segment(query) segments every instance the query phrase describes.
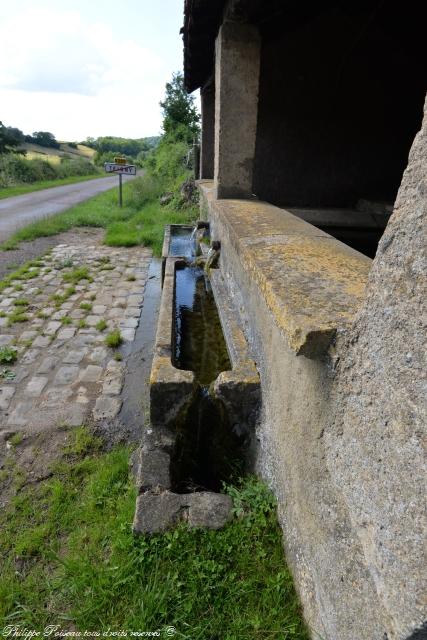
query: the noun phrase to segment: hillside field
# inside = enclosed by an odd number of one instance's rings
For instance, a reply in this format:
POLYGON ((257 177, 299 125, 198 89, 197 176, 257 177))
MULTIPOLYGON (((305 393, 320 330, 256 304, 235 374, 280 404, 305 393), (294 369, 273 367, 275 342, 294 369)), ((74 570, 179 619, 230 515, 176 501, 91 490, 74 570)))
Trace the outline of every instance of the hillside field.
POLYGON ((77 144, 77 149, 69 146, 67 142, 60 142, 60 149, 45 147, 31 143, 23 143, 20 148, 26 151, 26 158, 31 159, 44 159, 55 164, 60 162, 61 157, 67 156, 71 159, 75 159, 82 158, 92 160, 96 152, 91 148, 81 144, 77 144))

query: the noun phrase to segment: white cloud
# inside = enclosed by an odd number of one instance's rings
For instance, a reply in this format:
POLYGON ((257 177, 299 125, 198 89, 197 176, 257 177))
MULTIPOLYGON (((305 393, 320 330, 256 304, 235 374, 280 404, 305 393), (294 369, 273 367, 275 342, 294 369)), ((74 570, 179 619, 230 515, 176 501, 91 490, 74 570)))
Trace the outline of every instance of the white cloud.
POLYGON ((60 139, 80 139, 90 135, 110 134, 129 136, 151 135, 158 132, 161 118, 158 104, 164 92, 164 85, 170 76, 170 71, 156 53, 134 41, 117 38, 110 27, 102 22, 88 23, 78 13, 32 9, 24 14, 4 21, 0 24, 0 41, 3 45, 0 60, 0 119, 8 125, 24 128, 26 133, 35 130, 50 130, 60 139))

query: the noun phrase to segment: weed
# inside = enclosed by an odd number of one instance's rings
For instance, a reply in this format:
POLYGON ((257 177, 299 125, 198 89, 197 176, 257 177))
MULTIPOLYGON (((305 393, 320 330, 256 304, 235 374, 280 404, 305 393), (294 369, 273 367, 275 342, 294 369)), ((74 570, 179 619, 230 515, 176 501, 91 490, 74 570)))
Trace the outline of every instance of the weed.
POLYGON ((58 308, 69 298, 76 293, 76 290, 74 286, 70 286, 65 290, 63 294, 56 294, 51 297, 51 300, 55 302, 56 309, 57 308, 58 308))
POLYGON ((29 301, 26 299, 22 298, 18 298, 13 301, 14 306, 22 306, 24 307, 29 306, 29 301))
POLYGON ((13 381, 16 377, 16 373, 6 368, 4 368, 0 370, 0 378, 1 378, 7 381, 13 381))
POLYGON ((101 332, 105 330, 107 327, 107 322, 104 320, 106 319, 101 319, 95 326, 96 329, 101 332))
POLYGON ((136 280, 136 279, 135 275, 129 275, 126 279, 126 280, 131 282, 136 280))
POLYGON ((93 301, 96 299, 96 294, 91 294, 89 298, 92 302, 93 301))
POLYGON ((17 445, 21 444, 24 439, 24 437, 22 433, 16 433, 10 438, 9 438, 8 442, 14 446, 19 446, 17 445))
POLYGON ((65 316, 59 321, 64 325, 68 325, 72 324, 72 320, 69 316, 65 316))
POLYGON ((80 305, 80 309, 88 311, 91 311, 92 309, 92 304, 90 303, 82 302, 80 305))
POLYGON ((28 315, 27 315, 20 310, 16 310, 8 315, 8 325, 11 326, 16 323, 22 323, 28 321, 29 319, 28 315))
POLYGON ((122 361, 123 357, 121 353, 119 351, 115 351, 113 355, 114 360, 118 361, 122 361))
POLYGON ((5 317, 7 316, 6 312, 2 311, 0 311, 0 317, 5 317))
POLYGON ((63 279, 65 282, 76 284, 82 280, 87 280, 92 283, 93 279, 89 275, 88 267, 84 266, 80 267, 76 268, 72 271, 64 274, 63 279))
POLYGON ((13 348, 6 346, 2 347, 0 347, 0 363, 3 364, 8 364, 13 363, 17 360, 18 354, 17 350, 13 348))
POLYGON ((105 344, 110 347, 112 348, 116 348, 122 344, 123 340, 120 331, 117 329, 112 331, 106 336, 105 340, 105 344))
POLYGON ((14 290, 17 291, 22 291, 24 289, 23 285, 19 284, 18 284, 14 286, 14 290))
POLYGON ((87 327, 87 324, 85 319, 80 319, 77 324, 78 328, 82 329, 87 327))
POLYGON ((67 456, 78 456, 87 455, 99 451, 102 446, 102 440, 91 433, 86 426, 81 426, 73 431, 71 441, 64 449, 64 454, 67 456))

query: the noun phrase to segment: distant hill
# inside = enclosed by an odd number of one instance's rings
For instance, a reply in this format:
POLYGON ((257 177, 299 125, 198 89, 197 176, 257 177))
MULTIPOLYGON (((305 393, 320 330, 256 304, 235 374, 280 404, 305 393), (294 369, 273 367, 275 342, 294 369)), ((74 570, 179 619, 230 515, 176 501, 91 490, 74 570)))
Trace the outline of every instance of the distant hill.
POLYGON ((68 158, 73 159, 84 158, 92 161, 96 151, 88 146, 81 144, 70 146, 68 142, 59 142, 59 149, 37 145, 32 143, 25 142, 20 145, 20 149, 24 150, 28 159, 38 158, 48 160, 53 163, 60 162, 61 158, 68 158))

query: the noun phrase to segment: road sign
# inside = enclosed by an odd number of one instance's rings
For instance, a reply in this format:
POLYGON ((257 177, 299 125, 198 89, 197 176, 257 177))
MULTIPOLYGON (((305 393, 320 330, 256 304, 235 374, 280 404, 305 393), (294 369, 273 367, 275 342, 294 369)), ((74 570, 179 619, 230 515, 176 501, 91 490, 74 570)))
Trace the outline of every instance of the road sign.
POLYGON ((114 161, 117 164, 126 165, 127 163, 127 161, 125 157, 116 157, 115 156, 114 161))
POLYGON ((119 164, 121 163, 104 163, 104 168, 107 173, 115 173, 129 175, 136 175, 136 165, 119 164))
MULTIPOLYGON (((122 164, 118 162, 113 163, 104 163, 104 168, 107 173, 115 173, 119 175, 119 206, 122 207, 122 175, 136 175, 136 166, 132 165, 122 164)), ((115 158, 115 160, 125 160, 126 163, 126 159, 119 158, 115 158)))

